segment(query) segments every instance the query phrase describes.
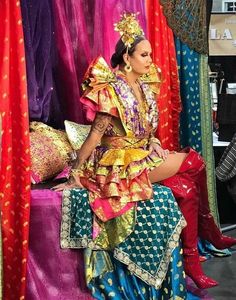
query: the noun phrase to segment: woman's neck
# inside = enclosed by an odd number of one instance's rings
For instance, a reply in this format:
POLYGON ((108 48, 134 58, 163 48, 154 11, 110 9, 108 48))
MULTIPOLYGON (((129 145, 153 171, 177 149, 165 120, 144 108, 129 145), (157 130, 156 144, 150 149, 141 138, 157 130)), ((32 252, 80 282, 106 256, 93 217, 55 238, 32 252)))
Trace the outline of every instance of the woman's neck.
POLYGON ((132 85, 136 83, 140 76, 139 74, 132 72, 134 71, 128 72, 124 72, 126 71, 122 68, 118 69, 124 74, 125 74, 126 78, 129 84, 130 83, 132 85))

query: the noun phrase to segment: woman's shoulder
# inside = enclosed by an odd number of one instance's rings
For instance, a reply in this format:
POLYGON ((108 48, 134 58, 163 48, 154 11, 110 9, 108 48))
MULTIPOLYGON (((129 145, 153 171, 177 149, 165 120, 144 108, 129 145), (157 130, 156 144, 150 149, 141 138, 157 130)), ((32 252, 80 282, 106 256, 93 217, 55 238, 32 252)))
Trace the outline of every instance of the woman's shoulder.
POLYGON ((84 76, 82 84, 82 88, 84 91, 89 88, 94 88, 96 85, 96 88, 104 88, 104 86, 111 83, 117 81, 116 76, 108 64, 102 56, 99 56, 93 60, 90 64, 84 76))
POLYGON ((81 98, 80 97, 80 102, 83 104, 86 111, 86 116, 89 121, 93 121, 97 112, 105 113, 118 118, 119 115, 117 107, 117 96, 112 85, 113 82, 117 80, 115 75, 103 57, 99 56, 94 60, 90 64, 86 73, 82 84, 83 94, 81 98))

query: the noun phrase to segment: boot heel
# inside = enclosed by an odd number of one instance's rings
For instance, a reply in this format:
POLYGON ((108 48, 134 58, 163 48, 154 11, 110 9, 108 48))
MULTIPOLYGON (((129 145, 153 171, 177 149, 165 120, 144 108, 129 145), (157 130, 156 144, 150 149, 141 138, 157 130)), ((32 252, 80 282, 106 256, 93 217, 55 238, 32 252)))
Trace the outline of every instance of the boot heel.
POLYGON ((208 277, 204 274, 199 260, 199 256, 197 250, 198 249, 188 249, 188 254, 184 255, 184 268, 186 275, 190 277, 194 282, 198 288, 202 289, 206 289, 211 288, 218 285, 218 282, 209 277, 208 277))
POLYGON ((224 249, 232 247, 232 246, 236 245, 236 239, 234 238, 222 235, 221 231, 220 230, 215 223, 213 216, 209 213, 210 214, 199 214, 199 237, 202 239, 209 241, 212 245, 218 249, 224 249))

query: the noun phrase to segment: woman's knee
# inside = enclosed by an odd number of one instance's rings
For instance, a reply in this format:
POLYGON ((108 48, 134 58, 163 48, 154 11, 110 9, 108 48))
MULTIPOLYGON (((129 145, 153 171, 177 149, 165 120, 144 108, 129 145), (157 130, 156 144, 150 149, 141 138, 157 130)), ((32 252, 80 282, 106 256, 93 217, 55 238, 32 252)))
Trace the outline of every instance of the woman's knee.
POLYGON ((173 154, 171 153, 163 163, 159 166, 152 170, 149 174, 149 178, 152 183, 157 182, 159 182, 165 179, 175 175, 178 171, 182 164, 185 159, 186 155, 185 153, 177 153, 173 154))

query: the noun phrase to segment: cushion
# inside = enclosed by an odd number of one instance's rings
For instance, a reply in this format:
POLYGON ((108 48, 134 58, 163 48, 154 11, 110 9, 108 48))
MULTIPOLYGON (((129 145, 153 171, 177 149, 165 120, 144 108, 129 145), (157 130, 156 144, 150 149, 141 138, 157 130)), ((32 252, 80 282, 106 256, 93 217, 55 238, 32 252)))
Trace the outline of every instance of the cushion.
POLYGON ((66 120, 64 123, 65 124, 65 128, 67 135, 69 141, 73 149, 76 150, 80 149, 80 148, 88 135, 91 128, 91 125, 86 125, 75 123, 71 121, 66 120))
POLYGON ((68 140, 65 131, 57 130, 47 125, 40 122, 30 122, 30 140, 31 162, 31 173, 32 183, 38 183, 46 180, 52 178, 63 170, 68 164, 70 160, 70 155, 73 150, 68 140))

